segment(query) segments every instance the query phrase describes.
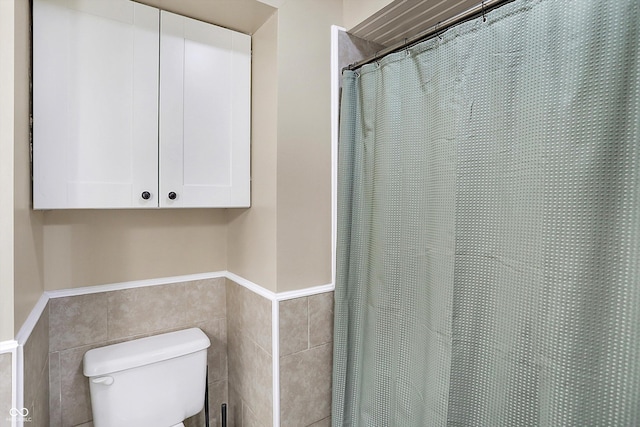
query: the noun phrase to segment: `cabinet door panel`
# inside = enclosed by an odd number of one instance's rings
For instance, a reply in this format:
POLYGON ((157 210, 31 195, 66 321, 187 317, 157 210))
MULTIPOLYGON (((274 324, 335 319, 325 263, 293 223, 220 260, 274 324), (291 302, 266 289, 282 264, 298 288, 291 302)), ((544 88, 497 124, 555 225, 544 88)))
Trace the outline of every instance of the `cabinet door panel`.
POLYGON ((141 196, 143 190, 157 195, 157 159, 158 53, 158 10, 125 0, 35 0, 34 5, 34 208, 39 209, 66 208, 108 208, 157 207, 157 196, 145 201, 141 196))
POLYGON ((230 174, 231 158, 231 90, 228 84, 220 83, 232 81, 231 44, 231 35, 222 33, 220 38, 226 43, 218 49, 216 45, 185 40, 184 47, 185 72, 184 83, 184 186, 201 185, 227 187, 231 184, 230 174))
POLYGON ((249 206, 250 37, 215 26, 162 11, 161 15, 160 140, 160 178, 161 206, 174 207, 222 207, 249 206), (168 198, 170 191, 178 195, 173 201, 168 198))

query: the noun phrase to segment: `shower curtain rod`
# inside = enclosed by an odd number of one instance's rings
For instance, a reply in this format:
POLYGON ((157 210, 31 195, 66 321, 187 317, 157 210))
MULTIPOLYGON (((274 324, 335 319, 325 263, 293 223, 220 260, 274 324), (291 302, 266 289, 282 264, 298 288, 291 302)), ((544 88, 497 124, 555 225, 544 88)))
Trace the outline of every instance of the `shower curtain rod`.
POLYGON ((422 32, 410 38, 404 39, 404 41, 396 43, 378 52, 374 55, 358 62, 349 65, 343 68, 342 71, 348 70, 352 71, 365 65, 376 61, 391 53, 393 53, 412 46, 427 39, 437 35, 455 25, 479 16, 483 16, 486 12, 512 0, 485 0, 477 5, 433 26, 422 32))

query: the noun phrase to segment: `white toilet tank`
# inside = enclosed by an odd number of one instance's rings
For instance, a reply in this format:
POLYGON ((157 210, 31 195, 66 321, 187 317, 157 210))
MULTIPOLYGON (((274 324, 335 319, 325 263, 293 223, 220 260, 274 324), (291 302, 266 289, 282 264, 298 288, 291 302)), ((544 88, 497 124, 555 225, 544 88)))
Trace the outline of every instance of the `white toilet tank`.
POLYGON ((89 377, 94 427, 169 427, 179 424, 185 419, 198 413, 203 409, 206 378, 207 348, 211 345, 208 338, 198 327, 185 330, 158 335, 93 349, 85 353, 83 363, 85 376, 89 377))

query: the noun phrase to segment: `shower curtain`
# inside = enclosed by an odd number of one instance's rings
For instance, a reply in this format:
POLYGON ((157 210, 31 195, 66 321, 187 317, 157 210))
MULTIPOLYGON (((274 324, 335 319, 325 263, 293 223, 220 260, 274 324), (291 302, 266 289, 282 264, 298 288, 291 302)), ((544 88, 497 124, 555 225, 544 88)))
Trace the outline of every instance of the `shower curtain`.
POLYGON ((332 425, 337 426, 640 426, 640 79, 638 59, 640 35, 640 3, 636 0, 516 0, 443 34, 344 75, 339 152, 338 235, 332 425))

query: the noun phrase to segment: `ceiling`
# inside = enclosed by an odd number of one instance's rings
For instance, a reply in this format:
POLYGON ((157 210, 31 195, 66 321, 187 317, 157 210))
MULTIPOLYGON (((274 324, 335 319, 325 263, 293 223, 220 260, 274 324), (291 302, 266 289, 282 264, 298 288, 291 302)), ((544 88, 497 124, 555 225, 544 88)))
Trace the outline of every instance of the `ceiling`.
POLYGON ((138 2, 175 13, 251 35, 266 22, 280 4, 280 0, 134 0, 138 2))
MULTIPOLYGON (((350 34, 384 46, 389 46, 415 35, 480 3, 480 0, 394 0, 384 8, 350 30, 350 34)), ((248 34, 253 34, 261 27, 285 0, 134 0, 145 4, 248 34)))
MULTIPOLYGON (((415 35, 480 3, 480 0, 394 0, 384 8, 350 30, 349 33, 384 46, 389 46, 415 35)), ((134 0, 138 2, 251 35, 264 24, 285 0, 134 0)))
POLYGON ((384 46, 389 46, 415 35, 480 3, 480 0, 396 0, 348 32, 353 35, 384 46))

